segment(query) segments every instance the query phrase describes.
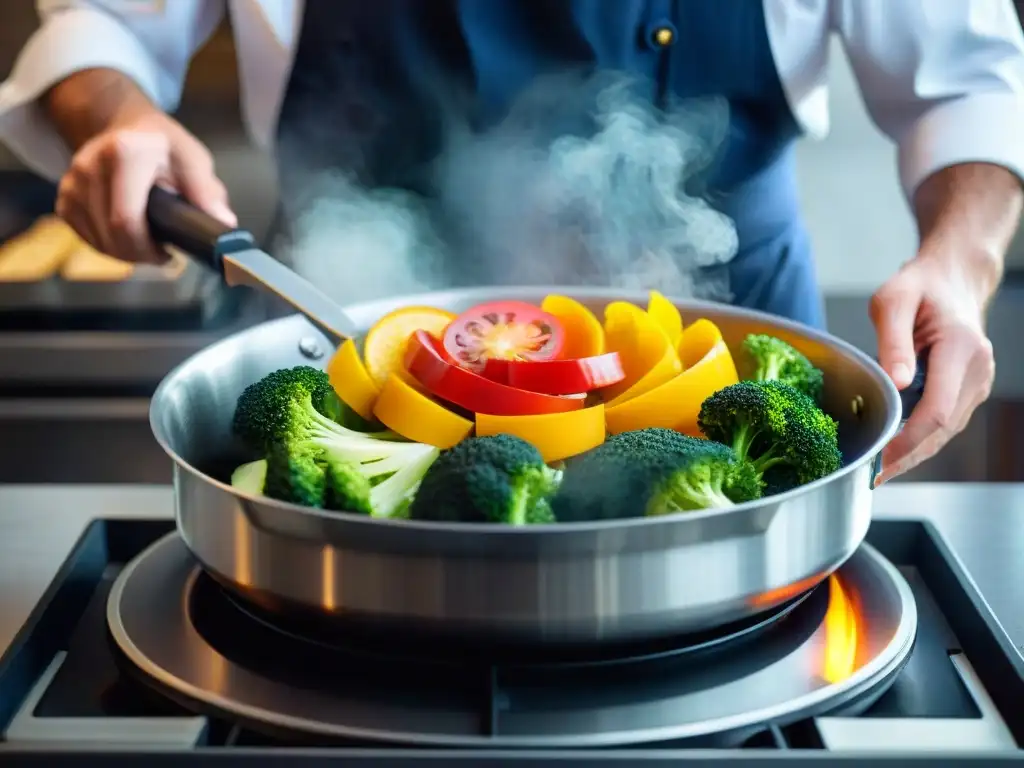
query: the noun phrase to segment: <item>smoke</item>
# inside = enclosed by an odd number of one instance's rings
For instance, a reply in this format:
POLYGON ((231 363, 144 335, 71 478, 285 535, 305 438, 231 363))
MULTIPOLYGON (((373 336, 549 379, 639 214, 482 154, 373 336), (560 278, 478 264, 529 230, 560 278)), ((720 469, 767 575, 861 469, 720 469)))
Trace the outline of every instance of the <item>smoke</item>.
POLYGON ((564 76, 546 80, 522 96, 501 122, 482 132, 449 119, 443 148, 431 174, 431 205, 408 193, 363 190, 346 178, 321 175, 312 181, 314 202, 294 221, 290 262, 341 303, 454 285, 587 285, 659 290, 670 295, 727 300, 730 292, 717 269, 713 279, 705 268, 725 263, 736 253, 737 239, 733 222, 707 204, 700 191, 726 135, 729 108, 723 99, 690 100, 659 111, 638 94, 638 83, 620 78, 564 76))

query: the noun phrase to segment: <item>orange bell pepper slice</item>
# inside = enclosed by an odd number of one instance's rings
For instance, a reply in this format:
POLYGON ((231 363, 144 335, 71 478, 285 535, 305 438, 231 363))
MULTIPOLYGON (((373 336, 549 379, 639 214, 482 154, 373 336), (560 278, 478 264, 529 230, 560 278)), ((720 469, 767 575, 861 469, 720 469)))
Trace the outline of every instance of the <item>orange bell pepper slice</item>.
POLYGON ((637 397, 606 409, 607 430, 613 434, 645 428, 658 427, 673 429, 695 437, 703 436, 696 423, 700 408, 705 399, 715 392, 738 381, 738 376, 734 362, 718 328, 710 320, 702 319, 685 328, 680 343, 684 359, 696 359, 695 363, 670 381, 637 397))
POLYGON ((443 450, 452 447, 472 433, 473 423, 448 409, 425 394, 412 387, 399 374, 392 374, 382 388, 373 409, 373 416, 385 426, 396 433, 412 441, 428 444, 443 450))
POLYGON ((344 342, 328 363, 326 370, 331 384, 340 400, 366 420, 373 420, 373 409, 380 391, 366 369, 354 341, 350 339, 344 342))
POLYGON ((605 329, 608 351, 619 353, 622 366, 626 375, 622 382, 608 387, 602 391, 606 404, 612 406, 635 398, 671 380, 683 370, 675 348, 665 331, 643 310, 627 302, 613 302, 605 309, 605 329))
POLYGON ((370 328, 363 343, 363 359, 366 370, 377 387, 382 387, 391 373, 401 373, 408 340, 418 330, 424 330, 434 336, 440 337, 455 317, 452 313, 438 308, 423 306, 401 307, 385 315, 370 328))
POLYGON ((515 416, 476 415, 476 436, 486 436, 508 434, 518 437, 534 445, 541 454, 545 462, 559 461, 585 452, 603 443, 606 437, 605 406, 600 403, 591 407, 571 412, 515 416))

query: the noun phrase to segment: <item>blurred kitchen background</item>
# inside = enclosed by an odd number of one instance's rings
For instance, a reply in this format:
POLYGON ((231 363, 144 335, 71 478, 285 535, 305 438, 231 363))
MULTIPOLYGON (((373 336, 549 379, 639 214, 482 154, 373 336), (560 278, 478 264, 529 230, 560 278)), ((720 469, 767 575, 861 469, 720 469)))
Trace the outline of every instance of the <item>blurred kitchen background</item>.
MULTIPOLYGON (((151 438, 147 418, 148 396, 164 373, 198 348, 259 318, 264 309, 248 294, 226 295, 209 276, 192 269, 157 275, 119 275, 107 265, 93 263, 59 281, 0 283, 0 482, 164 482, 170 479, 170 464, 151 438)), ((893 148, 872 128, 841 50, 836 43, 831 70, 833 132, 823 143, 804 142, 800 152, 801 188, 817 252, 832 332, 874 353, 874 336, 865 310, 872 291, 914 253, 916 235, 893 170, 893 148)), ((1010 256, 1006 283, 990 313, 990 329, 998 363, 998 378, 992 400, 980 409, 969 428, 939 457, 910 475, 907 480, 1008 481, 1024 479, 1024 352, 1018 324, 1024 317, 1024 239, 1020 236, 1010 256)), ((235 58, 229 30, 225 25, 206 46, 191 69, 179 118, 211 147, 242 225, 260 236, 269 220, 277 197, 270 163, 248 145, 239 120, 235 58)), ((30 177, 0 145, 0 240, 16 233, 52 202, 52 190, 30 177)), ((4 0, 0 28, 0 80, 7 75, 20 47, 38 23, 31 0, 4 0)))

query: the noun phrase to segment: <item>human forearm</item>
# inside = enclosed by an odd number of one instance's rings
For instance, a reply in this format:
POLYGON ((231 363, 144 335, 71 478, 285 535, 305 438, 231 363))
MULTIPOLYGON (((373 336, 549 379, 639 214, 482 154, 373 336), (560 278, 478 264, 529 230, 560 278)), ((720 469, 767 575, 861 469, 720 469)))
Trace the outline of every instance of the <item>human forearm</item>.
POLYGON ((93 137, 120 121, 158 110, 129 77, 115 70, 98 68, 80 71, 59 82, 44 95, 42 102, 56 129, 72 150, 76 150, 93 137))
POLYGON ((941 260, 982 304, 986 304, 995 292, 1002 276, 1005 253, 1020 223, 1024 194, 1020 179, 1005 168, 990 163, 964 163, 948 167, 933 174, 920 185, 914 197, 914 206, 921 243, 919 258, 941 260))

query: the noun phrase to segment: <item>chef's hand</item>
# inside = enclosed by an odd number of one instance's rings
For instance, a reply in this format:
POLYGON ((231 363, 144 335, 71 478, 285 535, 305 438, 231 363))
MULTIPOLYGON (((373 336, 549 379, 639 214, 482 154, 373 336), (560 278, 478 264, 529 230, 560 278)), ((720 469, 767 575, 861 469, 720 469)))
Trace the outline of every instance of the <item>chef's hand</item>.
POLYGON ((928 370, 923 397, 902 430, 883 451, 883 468, 877 485, 911 469, 931 457, 965 427, 975 409, 988 398, 993 384, 995 367, 992 345, 984 331, 984 302, 971 287, 963 268, 945 254, 923 250, 916 258, 906 264, 871 298, 870 313, 877 332, 880 363, 901 391, 913 380, 917 355, 928 348, 928 370))
POLYGON ((100 251, 129 262, 163 263, 168 256, 150 240, 146 217, 148 194, 155 184, 168 187, 229 226, 236 225, 236 219, 228 204, 227 190, 215 174, 213 159, 208 149, 175 120, 153 108, 117 122, 82 145, 73 158, 70 168, 59 184, 56 211, 83 239, 100 251))

